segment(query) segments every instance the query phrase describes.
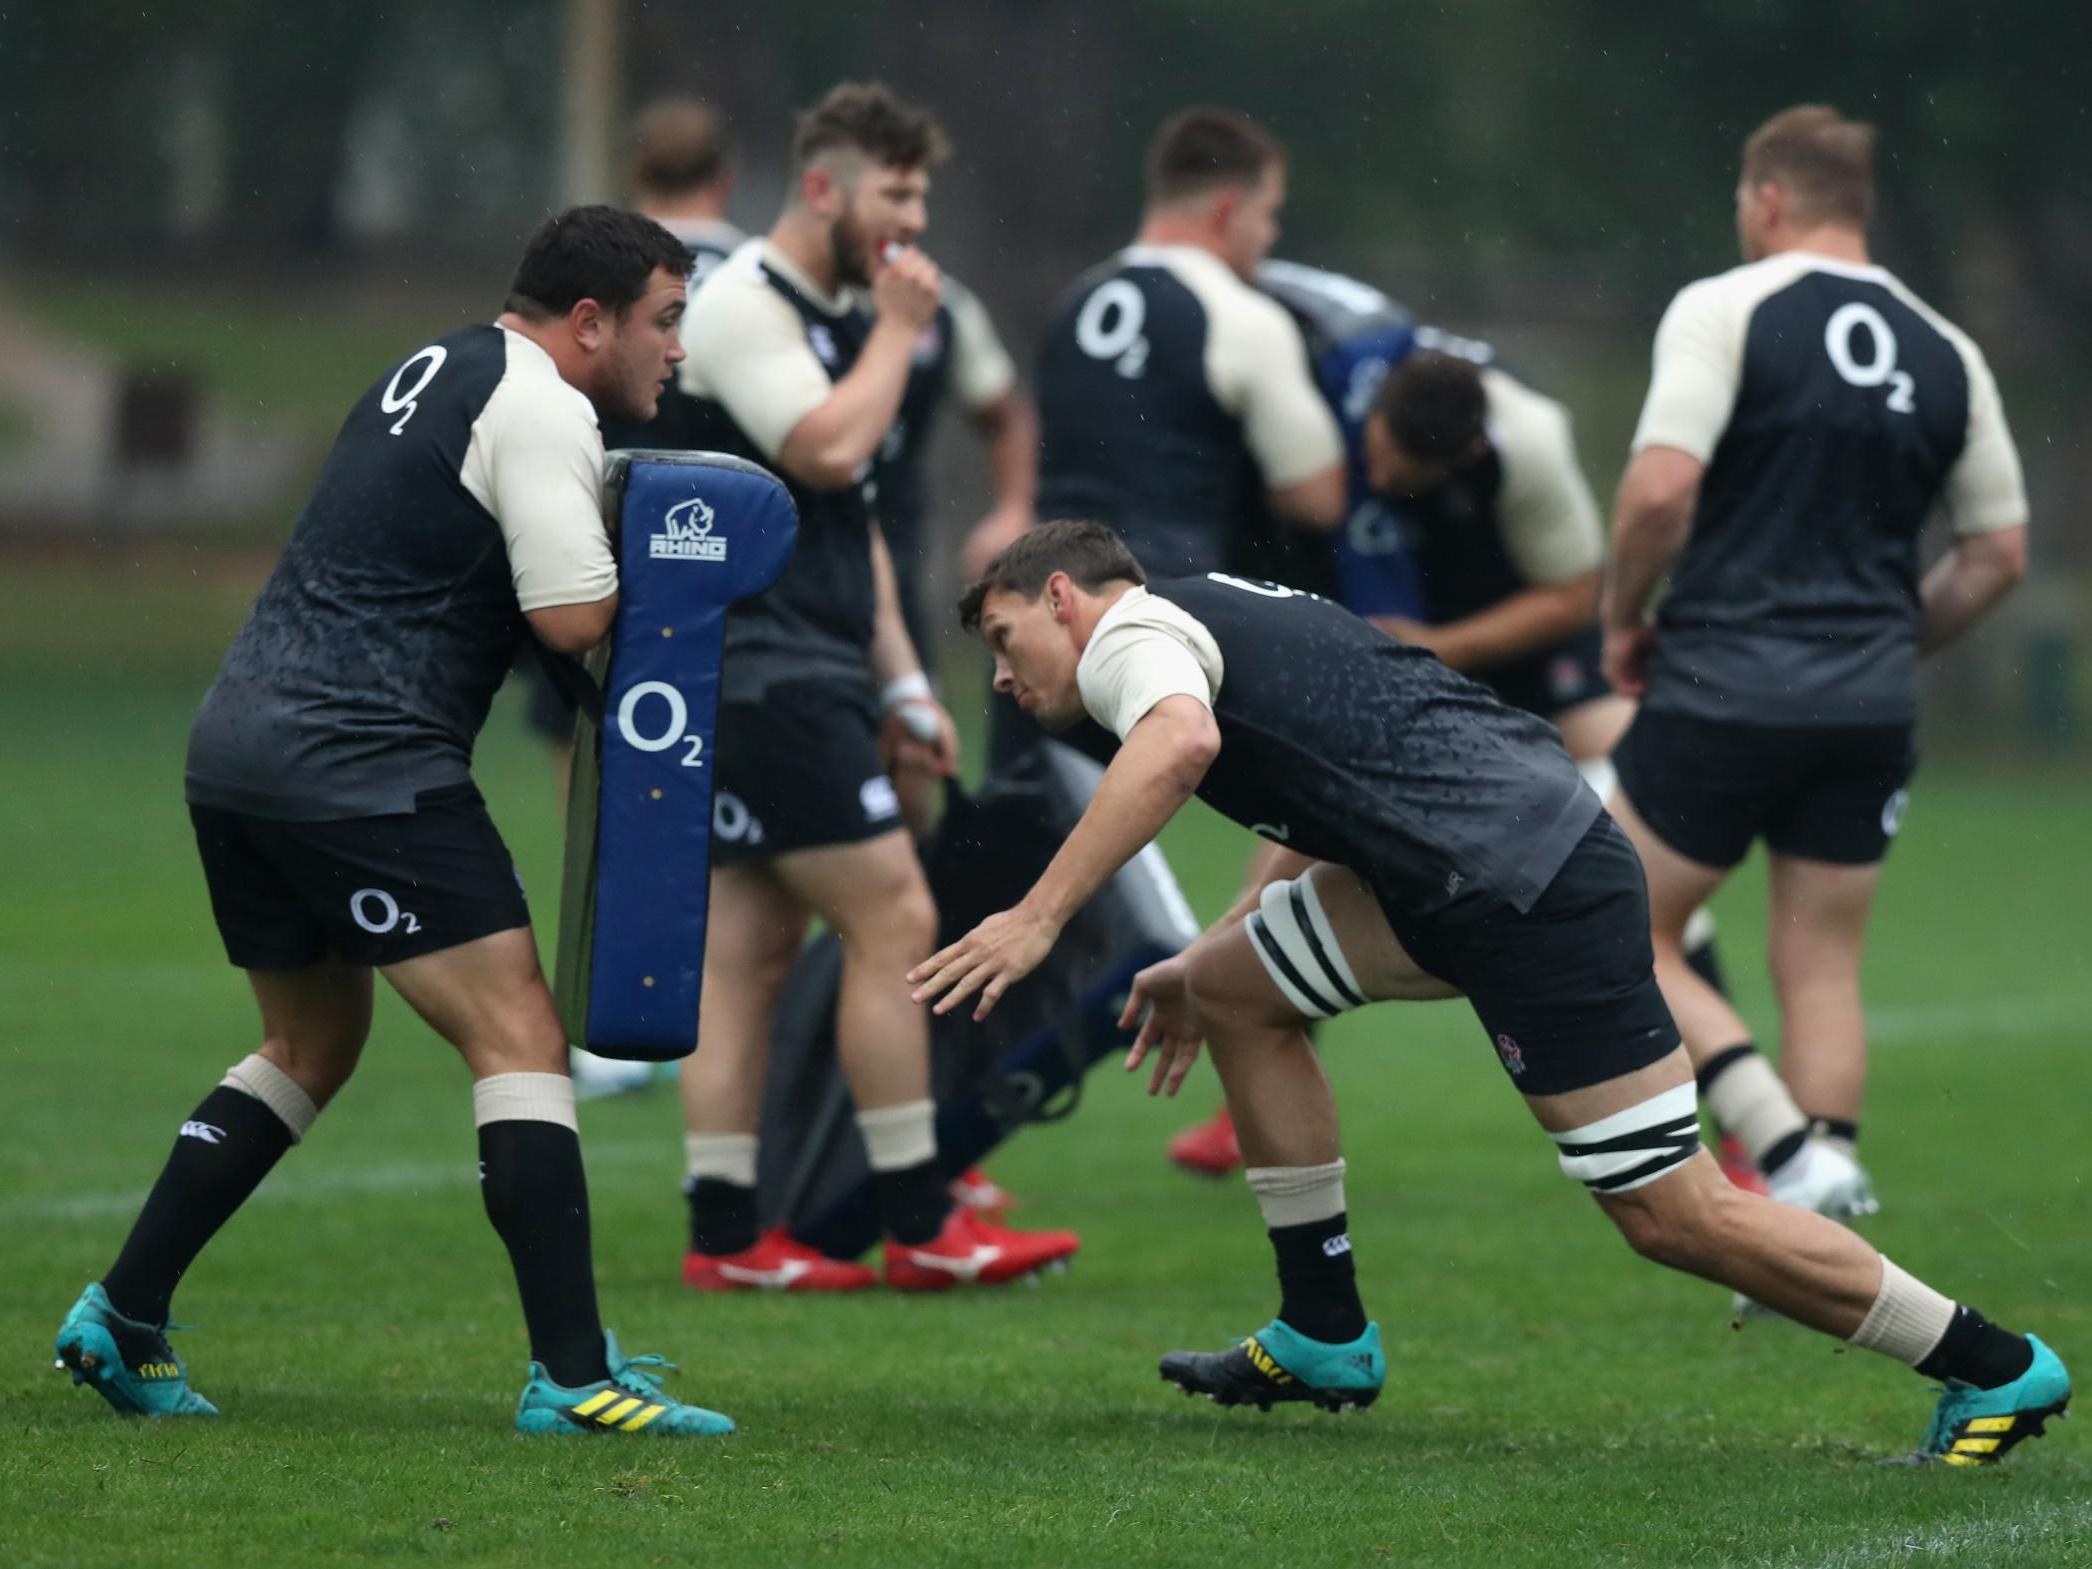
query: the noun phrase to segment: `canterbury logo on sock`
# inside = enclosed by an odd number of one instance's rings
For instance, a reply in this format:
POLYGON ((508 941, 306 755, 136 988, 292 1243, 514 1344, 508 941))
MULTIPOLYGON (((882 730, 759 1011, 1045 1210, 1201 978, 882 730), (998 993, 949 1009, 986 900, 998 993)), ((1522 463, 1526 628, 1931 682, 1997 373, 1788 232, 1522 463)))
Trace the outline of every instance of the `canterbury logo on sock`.
POLYGON ((1325 1256, 1333 1258, 1352 1251, 1348 1231, 1326 1239, 1320 1245, 1325 1256))
POLYGON ((183 1123, 179 1131, 179 1136, 199 1139, 208 1144, 216 1145, 224 1143, 225 1129, 197 1120, 190 1120, 183 1123))

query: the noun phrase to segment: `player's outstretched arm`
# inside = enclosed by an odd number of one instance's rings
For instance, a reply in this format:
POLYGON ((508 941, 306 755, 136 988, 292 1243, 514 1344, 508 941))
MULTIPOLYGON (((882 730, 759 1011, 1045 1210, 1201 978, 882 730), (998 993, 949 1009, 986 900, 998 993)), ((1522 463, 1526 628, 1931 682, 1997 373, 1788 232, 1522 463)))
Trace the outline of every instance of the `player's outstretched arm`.
POLYGON ((1037 883, 1016 907, 994 915, 907 973, 915 1003, 932 1002, 936 1013, 946 1015, 974 993, 981 994, 973 1018, 984 1019, 1007 989, 1038 966, 1075 912, 1158 834, 1195 791, 1220 750, 1220 737, 1211 710, 1192 696, 1177 694, 1165 697, 1131 728, 1084 814, 1037 883))

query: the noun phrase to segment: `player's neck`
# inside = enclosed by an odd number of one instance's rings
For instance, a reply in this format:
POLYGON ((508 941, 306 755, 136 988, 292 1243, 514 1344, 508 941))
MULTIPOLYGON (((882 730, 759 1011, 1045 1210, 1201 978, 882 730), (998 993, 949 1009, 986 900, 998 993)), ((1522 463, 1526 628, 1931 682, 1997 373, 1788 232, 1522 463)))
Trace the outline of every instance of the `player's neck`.
POLYGON ((1797 251, 1859 266, 1872 265, 1864 231, 1847 225, 1822 225, 1805 231, 1783 232, 1768 247, 1767 256, 1797 251))
POLYGON ((827 227, 809 212, 789 207, 779 217, 767 239, 823 294, 832 297, 840 293, 841 287, 832 238, 827 227))
POLYGON ((1123 582, 1113 582, 1094 593, 1085 593, 1078 599, 1071 628, 1075 635, 1078 652, 1086 648, 1098 625, 1126 594, 1135 590, 1139 585, 1123 582))
POLYGON ((497 318, 496 325, 532 341, 550 357, 562 378, 570 385, 586 392, 585 373, 586 357, 566 330, 563 317, 535 322, 511 310, 497 318))
POLYGON ((1159 209, 1146 214, 1136 236, 1136 243, 1145 246, 1173 246, 1200 249, 1224 261, 1226 257, 1217 240, 1196 214, 1170 209, 1159 209))

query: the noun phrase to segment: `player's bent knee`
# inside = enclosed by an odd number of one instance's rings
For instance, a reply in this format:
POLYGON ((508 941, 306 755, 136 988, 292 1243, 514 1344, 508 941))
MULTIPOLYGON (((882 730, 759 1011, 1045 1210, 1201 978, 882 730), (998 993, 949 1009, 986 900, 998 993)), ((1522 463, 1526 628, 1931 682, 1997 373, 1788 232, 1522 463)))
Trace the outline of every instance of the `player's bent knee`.
POLYGON ((1303 1018, 1326 1019, 1365 1004, 1368 1000, 1344 954, 1310 875, 1267 885, 1244 925, 1252 948, 1267 975, 1288 1004, 1303 1018))

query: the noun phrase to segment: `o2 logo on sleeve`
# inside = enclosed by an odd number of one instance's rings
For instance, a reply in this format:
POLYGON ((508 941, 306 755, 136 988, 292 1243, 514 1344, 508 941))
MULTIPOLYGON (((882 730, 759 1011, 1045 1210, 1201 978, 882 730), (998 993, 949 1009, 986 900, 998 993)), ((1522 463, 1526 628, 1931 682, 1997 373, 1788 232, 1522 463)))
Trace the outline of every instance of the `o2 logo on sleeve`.
POLYGON ((703 768, 704 736, 690 729, 688 706, 681 692, 669 683, 657 680, 638 682, 625 692, 615 712, 617 732, 636 750, 648 753, 664 752, 682 744, 687 749, 679 764, 687 768, 703 768))

